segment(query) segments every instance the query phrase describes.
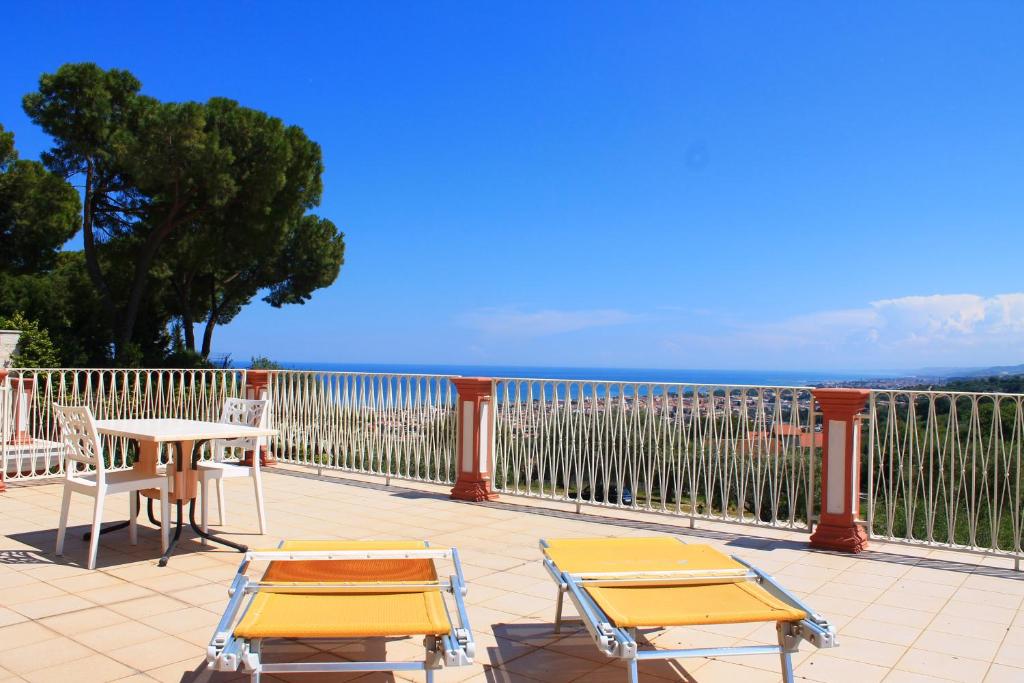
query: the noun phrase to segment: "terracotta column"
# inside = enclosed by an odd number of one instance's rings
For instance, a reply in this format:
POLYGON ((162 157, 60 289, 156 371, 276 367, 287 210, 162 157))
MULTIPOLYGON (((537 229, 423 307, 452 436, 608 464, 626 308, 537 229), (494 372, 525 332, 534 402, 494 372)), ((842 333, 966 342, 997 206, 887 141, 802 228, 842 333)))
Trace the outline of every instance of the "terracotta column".
POLYGON ((14 445, 25 445, 34 443, 30 434, 29 427, 29 421, 31 406, 31 401, 34 388, 34 379, 30 377, 15 376, 9 378, 10 392, 12 407, 12 425, 14 433, 7 443, 14 445))
MULTIPOLYGON (((251 400, 268 399, 269 395, 270 371, 266 370, 246 370, 246 398, 251 400)), ((261 445, 260 450, 260 467, 276 466, 277 461, 266 445, 261 445)), ((242 464, 252 466, 253 451, 245 451, 242 464)), ((272 402, 269 407, 271 413, 267 419, 267 426, 272 428, 273 414, 272 416, 273 407, 272 402)))
POLYGON ((824 446, 821 473, 821 514, 819 523, 809 540, 812 547, 858 553, 867 547, 867 533, 858 523, 860 482, 859 478, 861 439, 859 414, 863 411, 870 392, 865 389, 814 389, 813 394, 822 411, 824 426, 823 440, 824 446))
MULTIPOLYGON (((7 488, 5 481, 6 473, 6 460, 0 457, 0 492, 4 492, 7 488)), ((7 380, 8 372, 5 368, 0 367, 0 389, 4 388, 7 380)), ((2 427, 2 423, 7 419, 7 415, 0 413, 0 427, 2 427)), ((9 409, 7 405, 0 401, 0 410, 5 411, 9 409)), ((4 450, 2 444, 0 444, 0 451, 4 450)), ((2 434, 2 429, 0 429, 0 434, 2 434)))
POLYGON ((492 392, 492 380, 488 378, 458 378, 452 380, 458 392, 457 411, 458 420, 456 453, 457 461, 457 479, 450 496, 455 499, 477 502, 497 499, 498 495, 491 487, 491 475, 493 460, 494 426, 494 416, 492 392))

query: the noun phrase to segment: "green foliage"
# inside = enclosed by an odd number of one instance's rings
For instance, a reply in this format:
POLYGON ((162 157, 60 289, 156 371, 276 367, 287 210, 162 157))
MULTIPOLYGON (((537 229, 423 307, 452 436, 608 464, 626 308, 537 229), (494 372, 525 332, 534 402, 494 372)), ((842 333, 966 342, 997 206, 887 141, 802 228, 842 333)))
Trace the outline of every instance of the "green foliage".
POLYGON ((21 336, 16 350, 11 359, 14 367, 23 368, 50 368, 59 366, 60 362, 59 354, 46 330, 40 327, 39 322, 27 318, 18 311, 9 317, 0 317, 0 329, 12 329, 21 331, 21 336))
POLYGON ((250 365, 250 369, 277 370, 284 369, 282 365, 265 356, 256 356, 251 358, 250 365))
POLYGON ((0 271, 21 274, 50 269, 54 266, 58 250, 78 230, 79 197, 74 188, 61 177, 51 173, 40 163, 19 159, 14 147, 14 137, 0 125, 0 271))
POLYGON ((224 98, 182 103, 161 102, 140 93, 141 84, 130 72, 84 64, 67 64, 40 78, 38 91, 25 96, 22 106, 29 117, 54 139, 54 146, 42 156, 46 167, 56 175, 82 177, 84 184, 81 218, 84 270, 95 292, 100 321, 108 331, 104 349, 112 348, 115 363, 163 364, 175 347, 171 324, 179 321, 185 349, 197 351, 192 325, 206 322, 200 354, 208 358, 215 326, 228 322, 262 290, 272 305, 305 302, 314 290, 334 282, 343 261, 343 237, 331 222, 305 213, 320 202, 322 165, 320 148, 299 128, 224 98))

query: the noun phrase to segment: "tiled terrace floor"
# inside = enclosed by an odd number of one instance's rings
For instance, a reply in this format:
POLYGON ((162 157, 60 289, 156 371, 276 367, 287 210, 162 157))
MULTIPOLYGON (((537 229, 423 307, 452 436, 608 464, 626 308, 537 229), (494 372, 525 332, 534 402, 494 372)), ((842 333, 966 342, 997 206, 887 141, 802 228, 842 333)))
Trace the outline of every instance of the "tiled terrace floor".
MULTIPOLYGON (((459 547, 470 585, 470 615, 478 644, 478 665, 442 672, 439 681, 626 681, 623 667, 602 657, 585 634, 573 629, 559 637, 551 633, 555 589, 538 561, 537 537, 631 535, 672 532, 690 542, 707 542, 753 561, 800 594, 838 626, 842 647, 813 653, 806 644, 796 658, 798 678, 822 682, 1024 681, 1024 576, 1010 571, 1007 561, 941 551, 876 545, 858 558, 806 550, 806 535, 701 523, 692 531, 682 519, 599 510, 576 516, 570 507, 511 498, 486 506, 449 502, 442 488, 399 483, 389 488, 369 479, 315 478, 283 468, 265 477, 272 535, 262 540, 244 531, 256 527, 247 479, 228 482, 233 538, 258 546, 270 546, 280 538, 422 538, 459 547)), ((157 531, 144 525, 137 548, 128 545, 126 531, 103 537, 97 571, 84 570, 85 546, 80 539, 89 511, 89 500, 77 498, 72 509, 74 529, 63 559, 52 555, 61 484, 11 486, 0 500, 0 680, 77 682, 123 680, 191 681, 204 672, 204 649, 226 600, 226 588, 238 562, 238 554, 214 547, 204 549, 187 534, 168 568, 157 568, 157 531)), ((779 681, 777 656, 687 661, 684 668, 655 663, 641 665, 641 680, 726 681, 779 681)), ((731 626, 648 633, 656 646, 720 646, 774 639, 771 629, 731 626)), ((284 643, 276 651, 312 658, 335 657, 341 651, 381 659, 381 645, 332 643, 324 652, 299 643, 284 643)), ((406 675, 368 674, 343 677, 316 674, 285 679, 313 683, 326 680, 406 680, 406 675)), ((418 642, 392 640, 386 644, 388 658, 414 658, 423 651, 418 642)), ((128 501, 123 495, 108 502, 107 521, 124 519, 128 501)), ((214 682, 238 678, 216 673, 214 682)))

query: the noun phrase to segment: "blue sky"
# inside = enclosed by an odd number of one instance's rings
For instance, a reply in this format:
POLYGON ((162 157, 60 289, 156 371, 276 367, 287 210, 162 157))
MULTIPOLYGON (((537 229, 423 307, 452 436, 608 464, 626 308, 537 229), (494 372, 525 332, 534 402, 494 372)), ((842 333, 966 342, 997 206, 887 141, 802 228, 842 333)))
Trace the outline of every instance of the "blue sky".
POLYGON ((41 74, 69 61, 90 61, 135 72, 149 95, 173 101, 228 96, 302 127, 324 148, 325 196, 319 210, 347 232, 347 262, 337 282, 305 305, 276 310, 257 302, 215 335, 215 351, 299 361, 496 364, 762 369, 880 369, 1023 362, 1024 248, 1024 3, 940 3, 643 2, 639 3, 66 3, 36 2, 5 8, 6 35, 15 40, 0 70, 0 122, 15 132, 22 156, 35 158, 48 144, 19 108, 41 74))

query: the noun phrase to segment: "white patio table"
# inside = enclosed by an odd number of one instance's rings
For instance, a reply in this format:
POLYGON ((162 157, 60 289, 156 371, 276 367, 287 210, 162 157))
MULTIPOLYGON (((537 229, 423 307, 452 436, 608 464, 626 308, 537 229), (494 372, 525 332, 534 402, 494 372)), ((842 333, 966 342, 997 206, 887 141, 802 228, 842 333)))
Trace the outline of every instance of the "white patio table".
MULTIPOLYGON (((195 521, 196 498, 198 493, 197 476, 197 464, 202 445, 211 440, 269 436, 277 435, 277 430, 216 422, 167 418, 155 419, 128 419, 96 420, 95 425, 99 434, 132 439, 138 443, 139 456, 133 468, 150 475, 157 472, 159 447, 160 443, 173 444, 174 462, 168 465, 167 475, 173 478, 170 495, 177 508, 176 528, 172 539, 158 566, 166 566, 183 529, 183 502, 189 501, 189 524, 197 534, 213 542, 245 552, 248 547, 202 531, 195 521)), ((159 491, 142 491, 150 501, 148 508, 150 517, 153 522, 152 499, 159 496, 159 491)), ((127 525, 128 521, 102 529, 101 534, 127 525)))

